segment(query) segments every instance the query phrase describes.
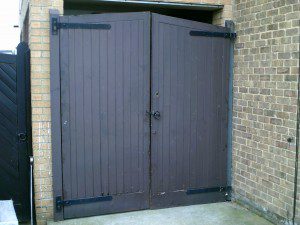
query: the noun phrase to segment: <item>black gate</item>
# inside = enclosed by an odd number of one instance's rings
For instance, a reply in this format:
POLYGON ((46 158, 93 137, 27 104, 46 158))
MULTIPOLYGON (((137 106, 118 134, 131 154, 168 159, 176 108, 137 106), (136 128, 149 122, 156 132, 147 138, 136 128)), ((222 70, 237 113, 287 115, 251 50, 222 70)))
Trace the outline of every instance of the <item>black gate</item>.
POLYGON ((0 54, 0 200, 8 200, 12 198, 17 215, 19 221, 28 221, 30 218, 30 199, 29 186, 30 172, 29 157, 31 154, 31 126, 30 93, 30 73, 29 69, 30 63, 30 54, 29 49, 26 43, 20 43, 17 48, 17 55, 0 54))

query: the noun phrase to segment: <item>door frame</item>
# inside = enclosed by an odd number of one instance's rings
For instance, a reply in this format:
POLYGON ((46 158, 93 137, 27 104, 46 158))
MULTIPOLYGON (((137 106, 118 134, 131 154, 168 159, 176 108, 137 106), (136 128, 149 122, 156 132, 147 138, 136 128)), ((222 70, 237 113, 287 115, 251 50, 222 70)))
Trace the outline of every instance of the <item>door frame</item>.
MULTIPOLYGON (((62 161, 61 155, 62 151, 61 144, 62 144, 61 127, 61 99, 60 94, 61 90, 60 77, 60 62, 59 35, 55 35, 50 31, 50 84, 51 106, 51 118, 52 152, 52 160, 53 182, 53 202, 54 220, 64 220, 63 207, 60 211, 56 209, 56 196, 62 196, 63 192, 62 161)), ((52 27, 52 23, 53 19, 57 19, 59 22, 59 11, 57 10, 50 9, 50 27, 52 27)))
POLYGON ((23 179, 27 181, 22 189, 23 203, 24 201, 23 209, 27 214, 24 218, 24 222, 34 218, 31 218, 30 203, 31 199, 30 198, 31 195, 30 190, 30 158, 33 154, 32 147, 32 131, 31 108, 31 102, 30 79, 30 50, 27 43, 21 42, 17 47, 17 57, 16 61, 17 79, 17 86, 19 90, 17 91, 18 107, 18 122, 18 136, 22 133, 25 134, 25 141, 19 140, 18 139, 19 162, 19 167, 20 175, 23 179), (19 102, 19 99, 23 99, 19 102))

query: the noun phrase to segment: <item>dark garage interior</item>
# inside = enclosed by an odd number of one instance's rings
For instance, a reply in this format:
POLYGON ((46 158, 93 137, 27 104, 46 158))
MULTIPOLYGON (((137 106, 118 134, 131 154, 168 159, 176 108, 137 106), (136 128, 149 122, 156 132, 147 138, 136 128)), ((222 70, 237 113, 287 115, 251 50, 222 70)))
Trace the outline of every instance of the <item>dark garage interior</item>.
POLYGON ((127 2, 105 1, 84 1, 84 2, 76 0, 69 0, 64 2, 64 15, 96 14, 105 13, 133 12, 142 12, 149 11, 151 12, 169 16, 201 22, 207 23, 211 24, 214 12, 223 8, 219 5, 207 7, 207 5, 199 4, 194 4, 184 5, 177 3, 171 3, 151 2, 139 1, 141 3, 125 1, 127 2))

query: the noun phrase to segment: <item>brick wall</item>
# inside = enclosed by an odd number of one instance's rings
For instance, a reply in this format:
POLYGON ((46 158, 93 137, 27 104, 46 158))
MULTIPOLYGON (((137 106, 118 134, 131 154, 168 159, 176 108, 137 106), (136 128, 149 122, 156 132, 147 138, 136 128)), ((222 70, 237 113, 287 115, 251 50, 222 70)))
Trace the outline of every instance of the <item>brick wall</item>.
MULTIPOLYGON (((293 203, 293 188, 295 153, 294 142, 290 146, 286 141, 286 137, 295 137, 296 117, 297 76, 298 72, 298 38, 299 0, 236 0, 234 7, 237 33, 238 37, 235 48, 234 102, 233 135, 234 187, 237 198, 251 201, 254 205, 259 206, 284 218, 291 219, 293 203)), ((63 0, 31 0, 29 4, 29 44, 31 49, 32 93, 33 147, 35 159, 35 199, 37 219, 39 224, 44 224, 47 219, 52 218, 53 209, 52 194, 50 116, 49 57, 49 17, 48 10, 53 7, 63 12, 63 0)), ((214 24, 223 25, 225 19, 231 19, 232 15, 231 0, 200 0, 191 2, 214 4, 225 4, 224 9, 214 14, 214 24)))
MULTIPOLYGON (((300 158, 298 154, 298 168, 297 185, 297 194, 296 201, 297 199, 296 204, 296 210, 295 221, 296 225, 300 225, 300 158)), ((299 136, 298 138, 300 138, 299 136)))
MULTIPOLYGON (((296 203, 295 222, 295 225, 300 225, 300 147, 298 147, 298 167, 297 182, 297 186, 296 203)), ((300 105, 298 105, 298 119, 300 119, 300 105)), ((298 135, 299 145, 300 143, 300 129, 298 135)), ((300 93, 297 94, 299 94, 298 98, 298 103, 300 103, 300 93)), ((298 84, 299 86, 298 88, 300 88, 300 81, 300 79, 298 84)), ((299 25, 300 27, 300 24, 299 25)), ((300 62, 299 63, 300 65, 300 62)), ((300 77, 300 74, 299 75, 300 77)))
POLYGON ((33 152, 35 161, 34 164, 34 183, 35 195, 36 217, 38 224, 44 224, 47 219, 53 217, 52 188, 51 148, 51 127, 50 122, 51 118, 50 111, 50 54, 49 50, 50 46, 49 41, 49 9, 52 8, 57 9, 63 12, 63 0, 31 0, 29 3, 29 24, 28 28, 29 34, 29 46, 31 50, 31 82, 32 114, 33 152))
POLYGON ((218 11, 213 14, 213 23, 214 25, 223 26, 225 25, 225 20, 232 20, 233 16, 233 6, 232 4, 233 0, 222 0, 224 1, 220 1, 224 6, 224 8, 223 9, 218 11))
MULTIPOLYGON (((51 125, 50 102, 50 71, 49 18, 49 9, 58 9, 62 14, 63 10, 63 0, 23 0, 21 12, 21 19, 20 23, 23 24, 28 5, 29 9, 28 14, 28 23, 23 28, 28 30, 28 40, 31 51, 31 71, 32 115, 33 143, 33 152, 35 160, 34 165, 34 180, 35 196, 36 217, 38 224, 45 224, 47 220, 53 218, 52 168, 51 149, 51 125)), ((189 1, 183 0, 178 0, 184 2, 192 2, 212 4, 224 4, 224 10, 217 11, 214 15, 214 24, 220 25, 224 25, 225 19, 230 19, 232 14, 231 0, 193 0, 189 1)))
POLYGON ((238 37, 235 44, 233 129, 233 162, 234 190, 237 199, 244 203, 248 202, 253 207, 265 211, 264 215, 278 222, 292 219, 293 213, 294 182, 295 168, 295 141, 289 144, 286 138, 291 137, 295 140, 296 134, 297 94, 299 63, 299 21, 300 17, 299 6, 299 0, 235 0, 234 9, 234 17, 238 37))

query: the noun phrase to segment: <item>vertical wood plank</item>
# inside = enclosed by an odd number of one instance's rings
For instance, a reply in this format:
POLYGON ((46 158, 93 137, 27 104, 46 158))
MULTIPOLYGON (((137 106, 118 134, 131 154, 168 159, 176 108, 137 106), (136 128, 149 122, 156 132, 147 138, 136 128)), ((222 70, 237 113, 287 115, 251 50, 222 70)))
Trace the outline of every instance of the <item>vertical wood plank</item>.
POLYGON ((108 67, 107 69, 108 61, 108 33, 109 32, 105 31, 100 33, 100 50, 101 48, 100 55, 100 99, 101 131, 101 136, 100 134, 101 140, 100 139, 101 147, 101 174, 102 192, 106 195, 109 191, 109 186, 108 188, 109 180, 108 176, 109 170, 109 163, 108 165, 109 160, 108 155, 109 157, 108 134, 108 114, 107 110, 108 102, 107 103, 108 95, 108 67))
MULTIPOLYGON (((71 157, 70 135, 70 89, 69 85, 70 83, 69 60, 69 30, 60 30, 60 42, 65 44, 60 47, 61 51, 60 52, 61 61, 60 62, 60 70, 62 75, 60 80, 61 84, 64 88, 61 89, 61 113, 62 145, 62 157, 64 160, 62 171, 63 176, 64 180, 63 189, 63 195, 65 198, 69 198, 72 196, 71 189, 72 189, 71 184, 71 157)), ((68 18, 62 18, 61 21, 64 22, 68 22, 68 18)))
MULTIPOLYGON (((137 158, 138 164, 138 183, 137 190, 139 191, 143 190, 144 183, 144 179, 143 175, 144 171, 144 159, 143 154, 145 150, 144 148, 145 142, 144 144, 144 139, 145 131, 144 133, 145 119, 145 111, 142 109, 146 109, 148 107, 145 107, 144 102, 145 95, 144 94, 144 81, 145 77, 143 75, 143 69, 144 65, 143 61, 140 56, 143 55, 144 48, 143 41, 144 43, 143 30, 143 21, 138 21, 138 42, 137 40, 138 48, 138 69, 137 67, 138 76, 137 80, 138 84, 138 106, 139 104, 138 111, 138 154, 137 158)), ((148 100, 149 102, 149 97, 148 100)))
POLYGON ((130 53, 131 61, 131 77, 130 81, 131 93, 130 116, 131 124, 131 160, 131 186, 132 192, 137 192, 139 188, 138 187, 139 183, 138 179, 138 164, 139 138, 138 140, 139 134, 139 105, 138 96, 140 95, 139 90, 139 81, 138 83, 139 77, 138 71, 139 64, 138 66, 139 57, 138 52, 139 54, 138 45, 138 21, 131 21, 131 33, 133 34, 131 37, 131 55, 130 53))
POLYGON ((170 112, 170 97, 171 85, 170 87, 171 79, 171 61, 170 63, 171 57, 171 48, 170 44, 171 36, 170 26, 165 26, 163 34, 164 41, 163 39, 164 47, 163 45, 164 50, 163 61, 164 62, 162 74, 163 84, 162 88, 163 98, 163 104, 159 111, 163 112, 163 116, 160 122, 162 125, 162 147, 163 151, 162 158, 162 168, 163 186, 163 190, 169 190, 170 168, 170 112))
POLYGON ((177 154, 177 143, 178 139, 177 128, 177 122, 178 104, 178 46, 178 27, 174 26, 170 28, 170 58, 171 56, 170 63, 170 109, 169 116, 170 148, 170 176, 169 174, 170 183, 169 190, 177 190, 176 179, 177 181, 177 169, 173 169, 178 167, 177 166, 178 159, 177 154))
POLYGON ((101 134, 100 127, 101 120, 100 109, 100 76, 99 78, 100 70, 100 32, 102 31, 94 30, 90 32, 92 32, 91 42, 93 46, 92 51, 92 57, 91 61, 92 71, 92 87, 91 85, 92 99, 92 139, 93 143, 92 144, 93 156, 92 154, 93 174, 93 196, 100 196, 102 191, 101 188, 101 153, 100 138, 101 134))
POLYGON ((69 111, 70 119, 69 117, 70 137, 70 142, 71 156, 70 160, 71 166, 71 190, 72 188, 71 194, 71 198, 76 198, 78 193, 78 189, 77 184, 78 180, 77 173, 77 154, 76 131, 77 130, 76 123, 76 87, 75 64, 75 31, 73 30, 69 30, 69 94, 70 92, 69 97, 70 102, 69 107, 69 111))
POLYGON ((124 104, 123 100, 124 92, 124 83, 126 78, 123 74, 124 66, 124 54, 123 47, 124 49, 123 36, 123 27, 124 22, 116 24, 116 64, 118 65, 116 68, 116 90, 118 90, 116 93, 116 128, 117 126, 116 133, 116 149, 118 149, 118 153, 116 156, 116 170, 117 193, 123 193, 124 189, 123 185, 124 183, 124 125, 123 123, 125 119, 124 114, 124 104))
POLYGON ((91 92, 92 88, 92 59, 91 54, 92 56, 92 50, 94 47, 91 42, 91 30, 86 30, 88 31, 83 31, 83 68, 84 72, 83 83, 83 115, 84 125, 83 129, 84 129, 83 133, 84 137, 84 156, 85 172, 84 170, 85 176, 85 197, 93 197, 93 163, 91 163, 93 160, 93 149, 92 145, 93 141, 93 137, 92 132, 93 128, 92 113, 92 95, 95 94, 91 92))
POLYGON ((131 145, 131 117, 130 112, 131 114, 131 107, 130 109, 131 103, 131 61, 130 53, 131 45, 131 23, 127 20, 124 24, 123 34, 124 42, 124 49, 123 47, 124 55, 124 99, 123 97, 124 105, 124 130, 128 132, 124 132, 124 192, 127 193, 131 192, 131 159, 132 161, 131 154, 131 150, 132 152, 131 145))
POLYGON ((186 31, 184 34, 185 45, 184 54, 184 74, 187 76, 184 76, 184 89, 183 93, 184 97, 183 111, 184 123, 184 135, 183 133, 184 139, 184 148, 181 150, 185 152, 183 156, 184 161, 183 163, 184 177, 184 181, 183 185, 184 189, 188 188, 189 184, 190 174, 190 160, 191 156, 190 149, 191 151, 190 142, 191 135, 190 137, 191 117, 191 65, 191 43, 189 39, 190 38, 188 33, 186 29, 186 31))
POLYGON ((197 95, 197 88, 198 90, 197 81, 197 73, 198 73, 197 69, 198 61, 197 52, 195 51, 197 46, 197 40, 190 40, 191 46, 191 60, 190 58, 191 66, 190 64, 191 71, 190 75, 191 77, 190 94, 191 108, 190 115, 191 119, 190 132, 190 145, 189 176, 189 182, 188 187, 192 188, 196 188, 196 179, 197 181, 196 173, 199 171, 196 171, 196 167, 198 163, 197 160, 197 152, 199 147, 196 142, 197 138, 197 119, 198 115, 197 106, 198 102, 197 95))
MULTIPOLYGON (((155 84, 156 84, 155 88, 154 88, 158 95, 156 98, 157 103, 157 107, 156 108, 152 108, 152 111, 158 111, 162 109, 164 104, 164 88, 163 90, 164 84, 164 64, 159 62, 163 62, 165 49, 164 51, 164 25, 159 23, 158 28, 157 38, 159 42, 158 45, 158 51, 159 57, 158 66, 158 77, 155 84)), ((159 122, 152 118, 153 124, 155 124, 156 130, 155 130, 157 134, 156 135, 155 139, 157 140, 157 150, 156 161, 152 162, 153 167, 155 162, 157 165, 157 171, 156 176, 157 182, 156 180, 157 186, 157 192, 163 192, 164 177, 163 176, 164 173, 163 168, 163 157, 164 153, 163 142, 163 124, 161 121, 159 122)), ((155 97, 156 93, 154 93, 155 97)))
MULTIPOLYGON (((142 169, 143 179, 143 184, 141 188, 147 192, 150 195, 150 190, 151 180, 150 176, 151 172, 150 161, 151 151, 150 147, 151 147, 150 141, 151 137, 151 133, 150 128, 151 130, 150 118, 145 111, 150 111, 151 101, 151 97, 150 99, 151 94, 150 90, 151 82, 151 73, 150 75, 151 67, 150 61, 151 55, 151 48, 150 50, 151 42, 150 31, 151 27, 150 18, 150 13, 145 16, 147 17, 140 23, 141 28, 140 35, 140 56, 144 56, 144 60, 141 60, 141 57, 139 57, 140 61, 140 65, 139 70, 142 77, 142 84, 141 95, 143 95, 143 103, 140 110, 142 115, 143 122, 143 138, 142 145, 144 145, 140 148, 144 150, 140 153, 142 156, 142 162, 141 160, 143 171, 142 169)), ((149 202, 150 196, 147 196, 148 198, 148 204, 149 202)))
POLYGON ((115 61, 116 57, 116 28, 115 23, 111 23, 112 28, 108 32, 108 38, 107 40, 108 50, 107 75, 107 84, 108 88, 107 99, 107 126, 108 132, 107 130, 108 136, 108 168, 109 188, 108 190, 109 194, 116 194, 116 137, 115 139, 116 133, 116 90, 117 92, 116 85, 116 67, 118 66, 115 61))
POLYGON ((85 131, 84 118, 84 76, 85 70, 84 72, 83 57, 83 48, 84 50, 83 41, 83 30, 75 30, 75 45, 77 46, 75 50, 75 60, 76 94, 76 128, 77 126, 76 133, 76 140, 77 152, 76 150, 77 158, 76 156, 77 162, 77 185, 78 193, 77 197, 82 198, 86 197, 85 181, 86 183, 85 164, 85 140, 84 129, 85 131))
POLYGON ((178 71, 177 77, 178 87, 178 93, 179 93, 178 97, 177 116, 176 118, 178 122, 177 124, 177 128, 178 138, 176 151, 178 156, 177 169, 177 187, 179 190, 185 188, 183 187, 184 181, 184 156, 185 152, 181 150, 184 149, 184 120, 185 122, 184 115, 184 106, 183 108, 184 100, 184 76, 181 75, 184 74, 184 64, 183 64, 185 56, 183 54, 185 46, 184 45, 184 32, 182 32, 182 28, 178 28, 178 49, 177 53, 178 57, 177 63, 178 71))

